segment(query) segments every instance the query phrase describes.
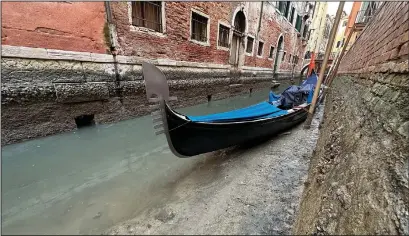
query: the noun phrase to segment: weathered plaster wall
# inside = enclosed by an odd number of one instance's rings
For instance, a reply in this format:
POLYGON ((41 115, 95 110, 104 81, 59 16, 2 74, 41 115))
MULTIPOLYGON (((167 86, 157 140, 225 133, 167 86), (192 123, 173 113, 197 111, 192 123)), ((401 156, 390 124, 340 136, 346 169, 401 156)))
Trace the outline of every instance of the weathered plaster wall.
POLYGON ((103 2, 2 2, 2 45, 8 45, 67 50, 74 51, 105 53, 107 48, 104 39, 105 10, 103 2))
POLYGON ((333 83, 326 99, 324 119, 316 149, 311 161, 308 179, 306 183, 298 217, 294 229, 294 234, 377 235, 400 235, 409 234, 409 92, 409 61, 408 57, 409 15, 409 2, 385 2, 354 44, 342 60, 339 72, 333 83))

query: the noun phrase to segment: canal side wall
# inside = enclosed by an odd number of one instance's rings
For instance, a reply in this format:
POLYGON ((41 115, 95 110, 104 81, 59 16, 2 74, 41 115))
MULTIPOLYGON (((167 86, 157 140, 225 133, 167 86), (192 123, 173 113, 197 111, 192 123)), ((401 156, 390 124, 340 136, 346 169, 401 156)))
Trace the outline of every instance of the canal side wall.
MULTIPOLYGON (((46 49, 8 46, 3 46, 1 67, 2 85, 2 145, 76 129, 75 118, 84 115, 94 115, 95 123, 110 123, 145 115, 150 112, 145 93, 144 82, 142 77, 141 66, 143 60, 157 65, 167 77, 172 96, 177 96, 179 100, 171 103, 176 107, 183 107, 207 102, 209 98, 213 100, 221 99, 270 87, 273 81, 273 73, 271 69, 248 67, 243 67, 239 72, 226 65, 186 62, 159 59, 150 60, 129 56, 119 56, 115 58, 111 55, 46 49)), ((281 73, 279 78, 290 78, 290 73, 281 73)))
POLYGON ((409 156, 409 56, 408 48, 409 40, 409 2, 385 2, 363 31, 342 60, 339 68, 339 72, 332 85, 326 99, 324 119, 316 149, 312 157, 308 179, 306 183, 299 212, 294 229, 294 234, 371 235, 409 235, 409 186, 408 182, 409 156))

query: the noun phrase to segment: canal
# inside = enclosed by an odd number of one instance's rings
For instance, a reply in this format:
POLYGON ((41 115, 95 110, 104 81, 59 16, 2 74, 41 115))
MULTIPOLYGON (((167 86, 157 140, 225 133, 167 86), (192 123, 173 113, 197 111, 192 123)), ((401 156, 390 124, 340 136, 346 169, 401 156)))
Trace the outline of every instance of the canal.
MULTIPOLYGON (((136 216, 139 212, 165 201, 172 185, 198 165, 206 161, 208 154, 186 159, 180 159, 172 155, 167 146, 164 135, 155 136, 150 115, 116 123, 100 125, 2 147, 2 234, 86 234, 99 233, 117 223, 136 216)), ((248 94, 180 109, 179 111, 186 114, 197 115, 219 112, 244 107, 268 99, 268 89, 248 94)), ((281 81, 281 85, 275 91, 280 92, 289 86, 290 82, 281 81)))

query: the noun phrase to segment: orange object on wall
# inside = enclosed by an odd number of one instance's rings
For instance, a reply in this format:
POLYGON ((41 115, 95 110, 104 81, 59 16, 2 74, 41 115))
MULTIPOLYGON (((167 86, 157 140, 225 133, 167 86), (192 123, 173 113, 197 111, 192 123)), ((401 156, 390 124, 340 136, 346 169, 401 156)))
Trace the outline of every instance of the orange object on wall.
POLYGON ((1 37, 3 45, 21 46, 39 48, 56 49, 72 51, 77 51, 101 53, 105 53, 107 48, 104 38, 105 8, 103 2, 2 2, 2 35, 1 37))

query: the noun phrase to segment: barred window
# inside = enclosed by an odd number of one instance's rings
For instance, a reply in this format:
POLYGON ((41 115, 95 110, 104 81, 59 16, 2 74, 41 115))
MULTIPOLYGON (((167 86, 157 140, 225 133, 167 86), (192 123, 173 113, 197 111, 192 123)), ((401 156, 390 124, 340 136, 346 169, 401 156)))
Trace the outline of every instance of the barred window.
POLYGON ((253 49, 253 47, 254 39, 250 37, 247 38, 247 43, 246 52, 251 54, 253 49))
POLYGON ((269 57, 269 58, 273 58, 274 49, 275 48, 271 46, 270 48, 269 57))
POLYGON ((258 54, 258 56, 262 56, 263 53, 264 43, 259 41, 258 48, 257 56, 258 54))
POLYGON ((205 17, 197 13, 193 12, 192 13, 191 32, 191 39, 193 39, 197 41, 206 42, 207 42, 207 32, 208 18, 205 17))
POLYGON ((296 64, 297 66, 298 62, 299 57, 297 56, 295 56, 294 63, 295 64, 296 64))
POLYGON ((230 29, 227 27, 223 25, 219 24, 219 34, 218 45, 224 47, 228 48, 229 46, 229 33, 230 29))
POLYGON ((148 28, 158 32, 162 32, 162 2, 158 1, 154 2, 142 1, 138 1, 140 2, 132 2, 132 24, 135 26, 148 28))

